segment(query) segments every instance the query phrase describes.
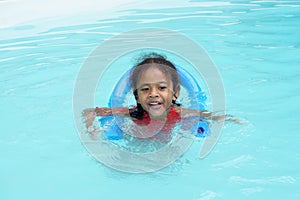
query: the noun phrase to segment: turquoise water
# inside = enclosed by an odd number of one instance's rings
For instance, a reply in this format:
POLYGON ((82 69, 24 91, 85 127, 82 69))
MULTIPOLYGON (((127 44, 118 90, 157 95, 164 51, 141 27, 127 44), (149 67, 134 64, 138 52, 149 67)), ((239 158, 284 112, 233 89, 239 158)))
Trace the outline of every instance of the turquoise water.
POLYGON ((189 199, 299 199, 300 157, 299 117, 300 85, 299 53, 300 45, 300 1, 240 1, 212 2, 191 1, 181 4, 167 6, 153 1, 154 5, 143 7, 142 3, 138 6, 134 3, 122 7, 105 16, 83 10, 80 15, 34 19, 0 29, 0 92, 1 118, 0 151, 0 199, 170 199, 176 200, 189 199), (73 121, 72 100, 73 90, 77 75, 84 62, 93 50, 105 40, 121 32, 148 27, 165 28, 181 32, 198 43, 206 50, 218 68, 224 83, 228 111, 247 122, 243 125, 226 124, 219 142, 210 154, 204 159, 199 159, 198 154, 200 143, 196 141, 183 157, 165 169, 149 174, 127 174, 107 168, 92 157, 81 143, 73 121))

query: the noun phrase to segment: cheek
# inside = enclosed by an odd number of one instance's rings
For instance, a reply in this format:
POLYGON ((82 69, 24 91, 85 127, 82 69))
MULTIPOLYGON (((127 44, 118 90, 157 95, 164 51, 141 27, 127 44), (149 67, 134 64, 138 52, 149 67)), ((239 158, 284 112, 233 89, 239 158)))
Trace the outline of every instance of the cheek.
POLYGON ((138 94, 136 100, 137 98, 137 103, 138 103, 142 104, 145 100, 145 95, 142 94, 138 94))
POLYGON ((167 95, 166 93, 166 96, 167 98, 172 100, 174 96, 172 91, 169 91, 167 95))

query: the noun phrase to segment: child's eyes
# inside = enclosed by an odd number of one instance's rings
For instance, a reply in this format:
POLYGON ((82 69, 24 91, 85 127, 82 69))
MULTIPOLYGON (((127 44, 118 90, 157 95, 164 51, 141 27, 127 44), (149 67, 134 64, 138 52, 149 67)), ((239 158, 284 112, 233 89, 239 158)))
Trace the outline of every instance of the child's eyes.
POLYGON ((160 86, 158 87, 160 90, 164 90, 168 88, 165 86, 160 86))
MULTIPOLYGON (((167 88, 167 86, 157 86, 157 89, 161 91, 164 90, 168 89, 167 88)), ((146 92, 150 90, 150 88, 148 87, 145 87, 138 89, 143 92, 146 92)))
POLYGON ((148 88, 141 88, 140 91, 148 91, 150 89, 148 88))

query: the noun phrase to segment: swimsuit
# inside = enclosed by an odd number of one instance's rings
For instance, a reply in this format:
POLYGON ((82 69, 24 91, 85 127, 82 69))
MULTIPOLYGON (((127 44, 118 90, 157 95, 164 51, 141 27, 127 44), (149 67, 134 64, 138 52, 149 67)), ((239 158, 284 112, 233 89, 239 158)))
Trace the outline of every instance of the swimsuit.
POLYGON ((176 123, 181 121, 181 117, 179 113, 176 110, 174 106, 170 106, 170 112, 168 113, 166 122, 164 123, 163 124, 161 119, 151 119, 148 113, 144 111, 143 117, 141 120, 133 119, 133 122, 140 126, 136 127, 136 129, 140 129, 134 133, 138 138, 142 138, 154 140, 158 140, 162 142, 167 142, 171 140, 172 132, 173 128, 175 127, 176 123))

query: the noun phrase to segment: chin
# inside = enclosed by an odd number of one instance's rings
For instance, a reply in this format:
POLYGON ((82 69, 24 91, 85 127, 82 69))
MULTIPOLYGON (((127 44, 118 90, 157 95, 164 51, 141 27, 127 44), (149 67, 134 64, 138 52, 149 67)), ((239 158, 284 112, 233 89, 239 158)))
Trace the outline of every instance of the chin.
POLYGON ((150 113, 150 118, 156 119, 159 118, 164 118, 168 115, 167 114, 166 112, 160 113, 151 113, 150 111, 149 115, 150 113))

